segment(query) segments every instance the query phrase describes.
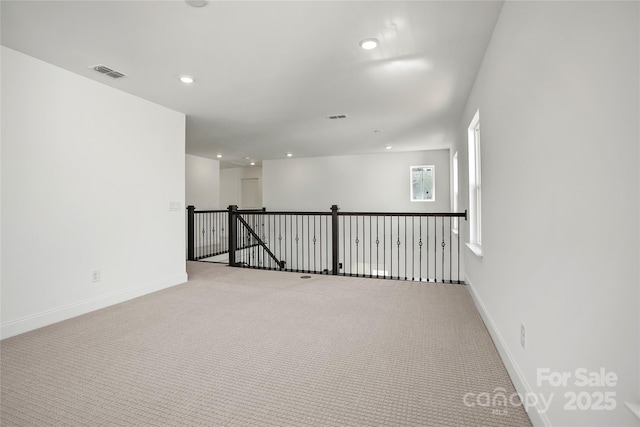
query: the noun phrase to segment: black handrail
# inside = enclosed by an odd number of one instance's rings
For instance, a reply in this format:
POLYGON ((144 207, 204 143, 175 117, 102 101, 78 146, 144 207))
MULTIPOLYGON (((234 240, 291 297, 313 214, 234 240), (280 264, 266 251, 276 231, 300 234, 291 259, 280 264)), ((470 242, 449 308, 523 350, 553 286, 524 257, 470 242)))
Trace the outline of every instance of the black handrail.
POLYGON ((425 213, 421 212, 358 212, 340 212, 339 215, 344 216, 382 216, 405 217, 412 217, 410 216, 419 217, 458 217, 462 218, 467 219, 467 211, 460 213, 453 212, 449 212, 435 213, 429 212, 425 213))

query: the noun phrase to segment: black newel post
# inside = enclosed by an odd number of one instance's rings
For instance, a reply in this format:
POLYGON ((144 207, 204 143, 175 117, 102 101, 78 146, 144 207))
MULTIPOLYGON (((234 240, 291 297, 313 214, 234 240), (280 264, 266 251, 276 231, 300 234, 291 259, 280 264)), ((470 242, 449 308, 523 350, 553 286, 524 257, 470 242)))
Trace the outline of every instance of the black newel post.
POLYGON ((332 275, 338 275, 339 259, 339 250, 338 252, 339 244, 339 233, 338 212, 339 208, 336 204, 331 206, 332 216, 332 275))
POLYGON ((195 219, 194 221, 195 213, 195 206, 189 205, 187 208, 187 230, 188 260, 195 261, 195 219))
POLYGON ((228 223, 228 232, 229 266, 235 266, 236 264, 237 236, 237 219, 236 217, 238 209, 238 205, 230 205, 228 208, 229 211, 228 216, 229 225, 228 223))

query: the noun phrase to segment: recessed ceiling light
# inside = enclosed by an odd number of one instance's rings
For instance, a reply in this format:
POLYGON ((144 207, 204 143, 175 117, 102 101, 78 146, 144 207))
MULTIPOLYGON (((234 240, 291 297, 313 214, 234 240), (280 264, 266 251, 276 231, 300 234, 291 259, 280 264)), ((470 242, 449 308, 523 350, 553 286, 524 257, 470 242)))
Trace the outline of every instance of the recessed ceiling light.
POLYGON ((222 155, 221 154, 217 154, 216 158, 217 157, 218 158, 222 158, 222 155))
POLYGON ((185 0, 185 2, 191 6, 196 7, 202 7, 207 5, 209 1, 205 0, 185 0))
POLYGON ((287 153, 287 157, 291 157, 294 155, 291 153, 287 153))
POLYGON ((253 166, 257 163, 254 162, 250 162, 250 165, 253 166))
POLYGON ((182 75, 184 76, 180 76, 180 81, 184 83, 189 84, 194 82, 194 78, 190 76, 186 75, 182 75))
POLYGON ((366 50, 370 50, 376 48, 378 44, 379 43, 377 39, 373 38, 367 38, 360 41, 359 44, 362 48, 366 50))
POLYGON ((387 150, 389 150, 393 147, 389 145, 385 146, 386 151, 387 150))

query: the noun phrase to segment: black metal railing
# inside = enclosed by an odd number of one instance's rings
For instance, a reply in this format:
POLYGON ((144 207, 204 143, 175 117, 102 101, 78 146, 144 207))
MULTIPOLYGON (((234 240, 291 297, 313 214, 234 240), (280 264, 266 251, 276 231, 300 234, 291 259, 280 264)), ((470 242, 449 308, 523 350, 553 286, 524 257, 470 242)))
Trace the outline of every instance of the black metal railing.
POLYGON ((341 274, 349 276, 387 278, 406 280, 452 283, 461 283, 460 246, 459 234, 453 232, 454 218, 465 217, 465 213, 359 213, 351 212, 339 214, 339 219, 341 274))
POLYGON ((228 210, 214 210, 196 211, 194 206, 187 206, 187 256, 189 260, 199 260, 208 258, 229 252, 228 220, 228 210))
POLYGON ((270 234, 269 222, 264 209, 260 211, 238 211, 235 206, 230 206, 230 222, 234 217, 238 221, 235 225, 236 238, 233 246, 237 249, 232 253, 230 250, 229 259, 229 265, 265 268, 270 269, 284 269, 286 263, 280 260, 269 247, 274 248, 274 245, 265 242, 270 234), (259 212, 261 214, 253 214, 259 212))
MULTIPOLYGON (((464 283, 461 279, 461 250, 459 234, 460 218, 466 219, 466 213, 397 213, 341 212, 335 204, 329 212, 269 212, 264 209, 256 211, 238 210, 236 206, 230 206, 227 212, 228 248, 228 265, 265 269, 270 269, 308 273, 451 283, 464 283)), ((188 213, 195 216, 198 212, 193 209, 188 213)), ((197 256, 189 259, 203 259, 197 256)))
POLYGON ((237 217, 239 221, 237 233, 239 241, 238 250, 235 257, 236 264, 250 267, 312 273, 329 274, 331 267, 331 214, 326 212, 258 212, 248 213, 244 211, 237 211, 237 217), (249 232, 250 227, 255 233, 249 232))

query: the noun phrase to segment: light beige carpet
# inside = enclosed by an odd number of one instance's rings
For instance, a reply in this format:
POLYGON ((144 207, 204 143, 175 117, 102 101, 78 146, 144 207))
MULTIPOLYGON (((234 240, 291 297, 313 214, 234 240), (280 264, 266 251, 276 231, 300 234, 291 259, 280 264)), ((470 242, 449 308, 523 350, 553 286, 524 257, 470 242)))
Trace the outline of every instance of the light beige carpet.
POLYGON ((522 407, 466 406, 477 401, 474 396, 504 387, 508 396, 515 391, 465 286, 323 276, 302 279, 300 274, 234 268, 208 263, 188 263, 189 283, 1 341, 1 426, 401 426, 510 426, 531 425, 522 407))

